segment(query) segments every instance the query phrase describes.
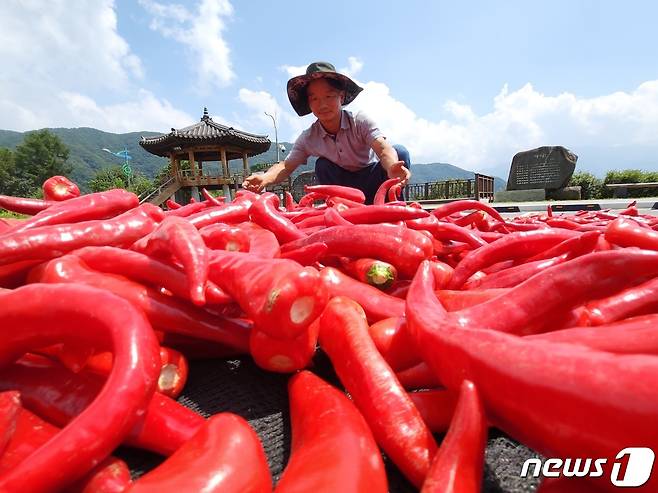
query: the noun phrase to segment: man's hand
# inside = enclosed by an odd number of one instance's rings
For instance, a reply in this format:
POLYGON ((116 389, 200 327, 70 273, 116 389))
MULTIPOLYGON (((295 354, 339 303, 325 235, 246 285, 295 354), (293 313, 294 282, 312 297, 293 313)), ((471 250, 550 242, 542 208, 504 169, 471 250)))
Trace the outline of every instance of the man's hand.
POLYGON ((242 186, 243 188, 256 193, 260 193, 266 186, 270 184, 265 175, 266 174, 260 173, 262 174, 253 174, 249 176, 243 181, 242 186))
POLYGON ((405 162, 403 161, 397 161, 387 170, 387 174, 389 178, 400 178, 400 186, 405 186, 411 178, 411 173, 409 169, 404 166, 405 162))

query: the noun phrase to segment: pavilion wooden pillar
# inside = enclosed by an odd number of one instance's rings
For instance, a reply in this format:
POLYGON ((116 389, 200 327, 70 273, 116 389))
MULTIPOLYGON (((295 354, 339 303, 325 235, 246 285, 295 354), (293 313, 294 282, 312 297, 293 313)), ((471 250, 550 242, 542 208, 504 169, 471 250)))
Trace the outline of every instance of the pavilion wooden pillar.
MULTIPOLYGON (((220 156, 222 165, 223 177, 226 181, 230 178, 229 169, 226 151, 225 147, 220 147, 220 156)), ((222 187, 225 199, 228 203, 232 200, 231 196, 230 189, 227 183, 224 183, 222 187)))
POLYGON ((175 152, 170 153, 170 166, 171 174, 176 180, 177 178, 178 172, 177 165, 177 161, 175 152))
POLYGON ((250 173, 249 174, 248 156, 247 152, 243 152, 243 166, 244 178, 246 178, 250 173))
MULTIPOLYGON (((193 178, 197 176, 194 154, 194 150, 189 150, 188 153, 190 164, 191 177, 193 178)), ((191 189, 191 196, 197 201, 201 200, 200 199, 199 191, 197 186, 193 186, 191 189)))
POLYGON ((189 150, 188 153, 188 157, 190 166, 191 176, 195 176, 196 174, 196 165, 193 150, 189 150))

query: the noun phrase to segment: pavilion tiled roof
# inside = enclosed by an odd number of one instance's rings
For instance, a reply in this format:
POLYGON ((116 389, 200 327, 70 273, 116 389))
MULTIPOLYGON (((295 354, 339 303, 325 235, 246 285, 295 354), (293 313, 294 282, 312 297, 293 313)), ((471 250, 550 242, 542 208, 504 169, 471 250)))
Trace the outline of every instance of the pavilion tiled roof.
MULTIPOLYGON (((179 129, 172 128, 170 133, 152 137, 141 137, 139 144, 150 153, 165 157, 175 150, 180 151, 190 147, 199 146, 229 146, 246 151, 248 156, 255 156, 268 150, 272 142, 266 136, 253 134, 222 125, 213 121, 204 107, 204 115, 198 123, 179 129)), ((241 158, 243 155, 228 151, 228 159, 241 158)))

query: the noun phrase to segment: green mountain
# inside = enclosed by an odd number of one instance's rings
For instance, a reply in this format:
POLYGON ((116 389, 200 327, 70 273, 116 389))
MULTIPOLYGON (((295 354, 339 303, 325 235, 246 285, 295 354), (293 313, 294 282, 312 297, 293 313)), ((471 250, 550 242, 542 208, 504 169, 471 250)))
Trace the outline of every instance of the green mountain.
MULTIPOLYGON (((118 134, 106 132, 92 128, 83 127, 70 129, 64 128, 47 129, 59 137, 70 150, 69 162, 73 165, 72 178, 84 189, 87 183, 97 171, 105 167, 123 164, 123 160, 101 150, 107 148, 114 152, 127 148, 133 159, 129 162, 134 171, 152 179, 162 167, 167 165, 167 159, 153 155, 145 151, 139 144, 140 137, 158 135, 160 133, 147 131, 118 134)), ((429 164, 412 164, 412 183, 420 183, 454 179, 473 178, 473 172, 446 163, 433 163, 429 164)), ((12 149, 22 142, 25 133, 6 130, 0 130, 0 146, 12 149)), ((276 150, 273 143, 269 150, 262 154, 249 158, 250 166, 266 163, 274 163, 276 159, 276 150)), ((309 159, 308 165, 298 167, 294 176, 304 171, 313 170, 315 159, 309 159)), ((242 160, 229 162, 231 169, 242 172, 242 160)), ((495 176, 495 190, 505 189, 505 181, 495 176)), ((292 148, 293 144, 286 142, 280 142, 287 150, 279 155, 282 160, 292 148)))
MULTIPOLYGON (((123 160, 102 150, 104 148, 117 152, 127 148, 132 158, 130 164, 135 172, 139 172, 150 178, 154 176, 158 170, 167 164, 167 160, 151 154, 142 149, 138 143, 141 136, 149 136, 158 135, 158 132, 137 132, 121 134, 110 133, 91 128, 82 127, 70 129, 62 128, 47 129, 58 137, 70 149, 69 162, 73 167, 71 178, 83 188, 99 169, 106 167, 123 164, 123 160)), ((22 142, 25 133, 4 130, 0 130, 0 147, 6 147, 12 149, 22 142)))

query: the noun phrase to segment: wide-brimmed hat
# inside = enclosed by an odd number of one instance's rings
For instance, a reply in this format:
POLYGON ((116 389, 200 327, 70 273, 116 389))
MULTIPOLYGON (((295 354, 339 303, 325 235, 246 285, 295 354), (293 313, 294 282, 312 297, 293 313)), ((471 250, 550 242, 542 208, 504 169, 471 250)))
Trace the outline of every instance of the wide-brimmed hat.
POLYGON ((346 105, 353 101, 356 97, 363 89, 348 77, 342 74, 338 73, 333 65, 327 62, 313 62, 306 68, 306 74, 294 77, 287 82, 287 93, 291 104, 296 112, 300 116, 304 116, 311 113, 307 98, 307 86, 313 80, 324 78, 333 79, 341 82, 345 91, 345 98, 342 105, 346 105))

